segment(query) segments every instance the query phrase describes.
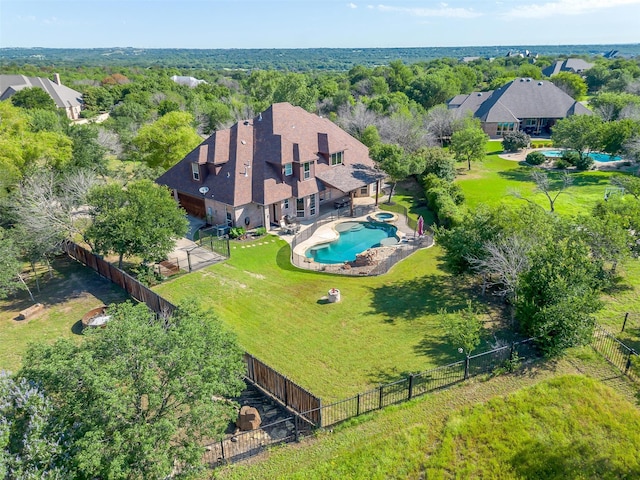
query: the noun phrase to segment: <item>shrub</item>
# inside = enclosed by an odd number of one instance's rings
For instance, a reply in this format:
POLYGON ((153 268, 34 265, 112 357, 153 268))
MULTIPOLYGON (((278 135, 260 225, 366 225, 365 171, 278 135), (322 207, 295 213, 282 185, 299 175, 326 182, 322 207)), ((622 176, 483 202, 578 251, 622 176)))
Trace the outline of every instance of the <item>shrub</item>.
POLYGON ((230 230, 229 234, 230 238, 235 239, 241 239, 245 237, 246 235, 246 231, 244 227, 232 227, 230 230))
POLYGON ((546 161, 546 157, 543 153, 538 151, 533 151, 535 152, 530 152, 526 157, 526 162, 531 165, 540 165, 546 161))
POLYGON ((503 150, 507 152, 514 152, 526 147, 530 144, 530 136, 524 132, 520 131, 516 131, 512 132, 509 132, 504 135, 502 142, 503 150))
POLYGON ((566 162, 571 165, 577 166, 577 164, 580 160, 580 155, 578 152, 570 150, 565 150, 562 155, 562 159, 566 162))
POLYGON ((594 160, 589 156, 584 154, 581 158, 578 154, 578 157, 574 164, 578 170, 588 170, 592 168, 594 164, 594 160))
POLYGON ((132 269, 132 272, 135 276, 139 282, 148 287, 156 285, 162 281, 163 277, 155 271, 151 265, 146 264, 142 264, 132 269))
POLYGON ((554 167, 557 169, 567 169, 570 165, 569 163, 564 160, 565 159, 559 158, 561 159, 556 160, 554 167))
POLYGON ((264 227, 258 227, 257 229, 256 227, 255 234, 258 236, 262 236, 266 234, 267 233, 267 229, 264 227))

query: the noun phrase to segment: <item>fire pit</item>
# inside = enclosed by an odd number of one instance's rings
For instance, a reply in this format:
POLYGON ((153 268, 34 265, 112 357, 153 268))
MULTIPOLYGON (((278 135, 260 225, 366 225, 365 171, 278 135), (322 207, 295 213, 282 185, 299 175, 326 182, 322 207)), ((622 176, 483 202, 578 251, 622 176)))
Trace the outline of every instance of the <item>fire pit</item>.
POLYGON ((90 327, 94 328, 98 327, 105 328, 107 323, 110 319, 110 315, 106 315, 107 306, 103 305, 103 306, 95 308, 87 312, 82 318, 82 322, 83 328, 90 327))

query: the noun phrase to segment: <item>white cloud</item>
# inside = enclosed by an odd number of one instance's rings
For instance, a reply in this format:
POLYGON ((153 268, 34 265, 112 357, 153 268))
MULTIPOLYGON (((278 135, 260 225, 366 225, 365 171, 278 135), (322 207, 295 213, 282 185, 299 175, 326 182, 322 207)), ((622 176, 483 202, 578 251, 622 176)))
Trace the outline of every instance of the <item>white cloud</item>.
POLYGON ((600 10, 616 7, 630 5, 640 5, 640 0, 558 0, 552 2, 537 4, 524 5, 518 8, 514 8, 502 14, 501 16, 508 19, 535 18, 545 18, 553 16, 572 15, 577 15, 591 13, 600 10))
POLYGON ((357 7, 357 5, 353 3, 348 3, 347 6, 348 7, 352 9, 356 9, 357 7))
POLYGON ((398 7, 380 4, 375 6, 369 5, 369 8, 374 8, 380 11, 387 12, 395 12, 404 13, 412 16, 421 17, 436 17, 459 18, 475 18, 481 16, 482 14, 471 9, 463 8, 454 8, 450 7, 445 3, 441 3, 438 8, 398 7))

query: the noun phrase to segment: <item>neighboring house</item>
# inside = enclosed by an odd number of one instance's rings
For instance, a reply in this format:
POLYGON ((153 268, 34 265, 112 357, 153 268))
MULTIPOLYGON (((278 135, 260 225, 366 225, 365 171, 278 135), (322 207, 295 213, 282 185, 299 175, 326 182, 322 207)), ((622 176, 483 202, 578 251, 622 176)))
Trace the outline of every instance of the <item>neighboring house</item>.
POLYGON ((498 138, 508 132, 521 130, 532 135, 549 135, 551 127, 559 120, 575 114, 592 114, 592 112, 564 92, 549 81, 540 81, 529 78, 518 78, 495 90, 486 92, 474 92, 468 95, 459 95, 448 101, 448 107, 459 111, 461 115, 470 114, 480 119, 483 130, 492 138, 498 138))
POLYGON ((171 80, 180 85, 185 85, 191 88, 194 88, 200 84, 207 83, 205 80, 197 79, 193 77, 189 76, 182 76, 172 75, 171 80))
POLYGON ((40 88, 47 92, 54 101, 58 108, 64 109, 69 119, 74 120, 79 118, 83 103, 81 93, 61 84, 60 75, 56 73, 53 81, 47 78, 35 77, 27 77, 23 75, 0 75, 0 101, 8 99, 14 94, 19 91, 26 88, 40 88))
POLYGON ((386 176, 375 169, 374 161, 370 159, 368 148, 330 121, 287 103, 276 103, 251 120, 239 122, 228 129, 216 131, 177 164, 155 181, 171 188, 176 199, 188 213, 205 219, 211 225, 243 226, 249 228, 278 226, 281 219, 288 215, 304 220, 318 217, 321 205, 347 195, 353 197, 373 195, 379 188, 379 182, 386 176))
POLYGON ((555 62, 541 71, 547 77, 551 77, 561 72, 567 72, 581 74, 585 71, 593 67, 596 64, 587 62, 585 60, 577 58, 572 58, 562 61, 560 60, 555 62))

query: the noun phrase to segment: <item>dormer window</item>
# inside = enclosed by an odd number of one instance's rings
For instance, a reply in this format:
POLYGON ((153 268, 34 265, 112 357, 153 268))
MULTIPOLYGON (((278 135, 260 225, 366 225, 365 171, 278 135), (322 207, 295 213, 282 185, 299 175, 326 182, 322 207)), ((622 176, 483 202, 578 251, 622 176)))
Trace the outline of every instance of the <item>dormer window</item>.
POLYGON ((200 173, 199 166, 197 163, 193 163, 191 164, 192 168, 192 172, 193 180, 198 181, 200 180, 200 173))
POLYGON ((309 162, 307 162, 303 164, 303 180, 306 180, 310 178, 311 176, 311 169, 310 167, 311 163, 309 162))
POLYGON ((293 164, 291 163, 286 163, 288 164, 284 164, 284 175, 287 176, 291 176, 293 173, 293 164))
POLYGON ((343 155, 344 153, 345 152, 342 151, 331 154, 330 159, 330 165, 332 166, 339 165, 343 164, 343 155))

